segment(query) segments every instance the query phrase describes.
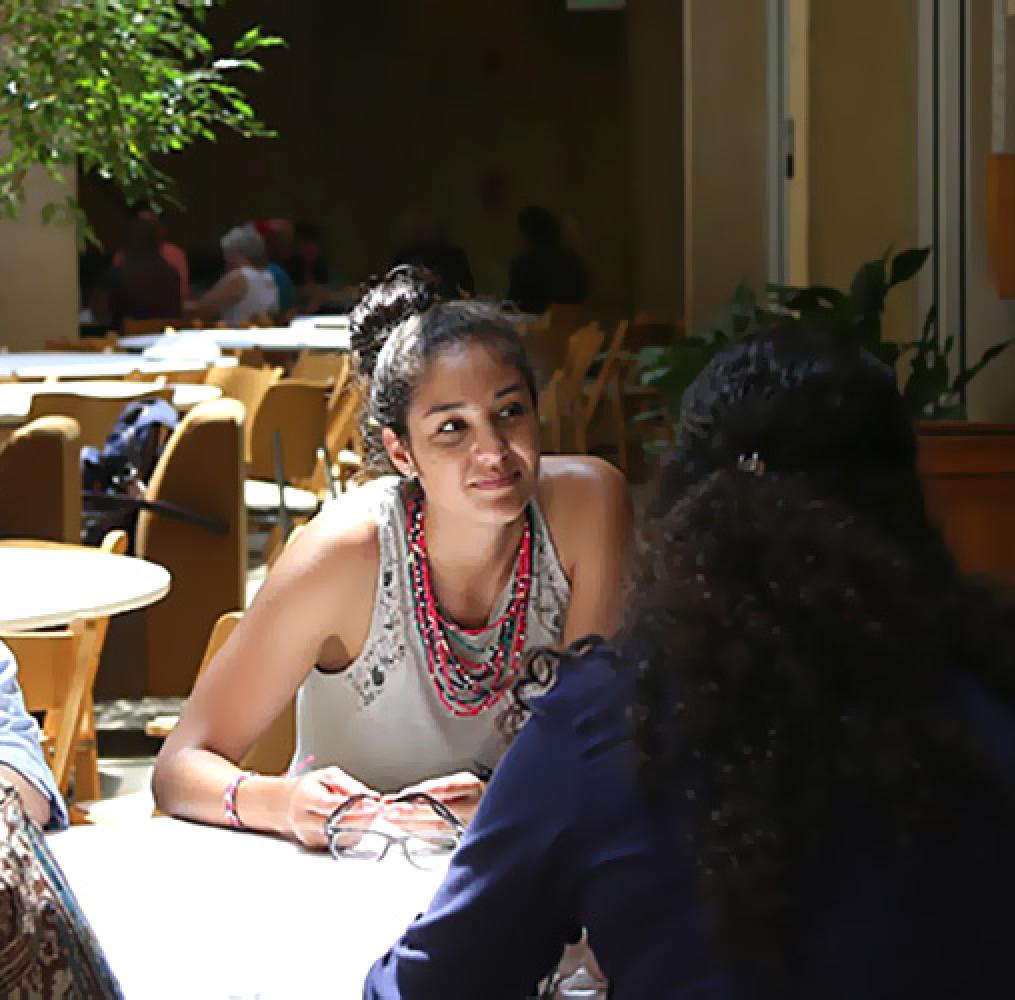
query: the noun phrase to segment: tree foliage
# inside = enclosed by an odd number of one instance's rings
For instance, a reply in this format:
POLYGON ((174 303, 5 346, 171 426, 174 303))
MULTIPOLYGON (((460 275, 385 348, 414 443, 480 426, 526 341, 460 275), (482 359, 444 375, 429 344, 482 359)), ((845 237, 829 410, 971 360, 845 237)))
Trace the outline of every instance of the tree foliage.
MULTIPOLYGON (((198 140, 214 140, 219 127, 253 138, 274 134, 260 122, 234 79, 238 71, 260 72, 259 51, 284 43, 254 26, 220 55, 204 30, 208 13, 225 0, 0 0, 0 133, 7 137, 0 166, 0 217, 14 217, 25 204, 28 171, 39 166, 61 182, 76 162, 84 173, 95 173, 119 187, 129 201, 147 199, 157 203, 173 199, 171 178, 154 163, 157 157, 178 152, 198 140)), ((77 222, 85 234, 90 230, 74 198, 69 194, 61 201, 45 205, 43 219, 59 218, 77 222)))

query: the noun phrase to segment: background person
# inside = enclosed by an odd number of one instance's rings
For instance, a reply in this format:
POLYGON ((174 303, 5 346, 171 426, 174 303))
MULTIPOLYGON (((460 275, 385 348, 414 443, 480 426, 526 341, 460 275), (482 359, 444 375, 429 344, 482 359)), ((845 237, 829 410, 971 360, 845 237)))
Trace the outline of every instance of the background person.
POLYGON ((268 268, 268 259, 264 241, 250 224, 231 229, 222 237, 220 244, 225 262, 226 274, 196 302, 188 309, 192 314, 204 320, 222 319, 227 326, 238 327, 248 323, 253 319, 277 313, 279 309, 279 289, 268 268))
POLYGON ((892 371, 851 345, 786 329, 764 333, 719 355, 685 394, 675 453, 665 471, 627 626, 615 649, 594 640, 566 656, 536 658, 518 704, 532 713, 501 765, 434 901, 368 976, 364 996, 370 1000, 515 1000, 546 971, 577 926, 584 925, 616 1000, 696 998, 932 1000, 1015 995, 1012 833, 1015 825, 1015 632, 1011 607, 961 576, 924 509, 913 432, 892 371))

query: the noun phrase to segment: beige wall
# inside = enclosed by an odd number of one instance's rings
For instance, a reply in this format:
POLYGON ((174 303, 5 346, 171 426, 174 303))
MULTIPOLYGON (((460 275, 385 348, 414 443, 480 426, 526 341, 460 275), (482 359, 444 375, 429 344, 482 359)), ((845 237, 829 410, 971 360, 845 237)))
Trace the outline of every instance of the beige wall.
POLYGON ((32 350, 42 347, 47 339, 73 338, 77 336, 78 299, 76 239, 73 227, 54 224, 44 225, 39 218, 39 209, 50 200, 62 200, 68 192, 73 192, 73 178, 68 179, 70 186, 57 184, 41 171, 30 175, 28 183, 28 201, 16 220, 0 220, 0 346, 12 351, 32 350))
POLYGON ((684 302, 683 287, 683 65, 682 60, 683 4, 677 0, 630 0, 627 10, 631 200, 630 232, 633 310, 647 311, 667 317, 683 317, 684 302))
MULTIPOLYGON (((792 218, 790 283, 807 282, 846 287, 860 262, 878 257, 892 244, 899 250, 916 244, 918 235, 917 146, 917 0, 799 0, 792 6, 799 19, 791 28, 790 92, 806 87, 806 96, 794 110, 807 116, 798 127, 797 152, 803 179, 796 189, 789 183, 792 218), (799 23, 800 16, 807 18, 805 30, 799 23)), ((915 283, 893 291, 884 320, 886 332, 897 339, 911 339, 918 326, 915 283)))
POLYGON ((685 292, 687 325, 692 332, 701 328, 727 302, 738 283, 745 278, 756 288, 763 287, 767 277, 767 47, 766 4, 757 0, 689 0, 684 5, 684 118, 685 292))
MULTIPOLYGON (((987 248, 986 219, 986 165, 991 139, 991 76, 992 0, 970 0, 969 130, 967 224, 966 321, 966 352, 968 364, 975 363, 985 349, 994 343, 1015 335, 1015 302, 1001 299, 992 280, 987 248)), ((967 396, 968 415, 971 419, 989 421, 1015 421, 1015 347, 999 359, 970 385, 967 396)), ((1015 107, 1008 107, 1008 134, 1015 134, 1015 107)), ((1008 32, 1015 32, 1015 22, 1008 20, 1008 32)), ((1009 73, 1015 74, 1015 64, 1009 62, 1009 73)))

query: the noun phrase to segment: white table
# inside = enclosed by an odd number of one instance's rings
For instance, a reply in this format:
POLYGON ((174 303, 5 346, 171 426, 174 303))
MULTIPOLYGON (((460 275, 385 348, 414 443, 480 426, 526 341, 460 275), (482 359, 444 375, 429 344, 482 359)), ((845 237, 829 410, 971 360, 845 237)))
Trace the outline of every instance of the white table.
POLYGON ((137 609, 161 599, 170 590, 171 574, 164 567, 146 560, 103 552, 98 549, 72 545, 49 544, 37 546, 0 542, 0 627, 13 630, 64 625, 74 617, 96 618, 137 609))
POLYGON ((289 842, 256 834, 198 826, 162 817, 133 824, 81 827, 50 835, 49 841, 128 999, 233 998, 268 1000, 321 997, 352 1000, 361 996, 366 971, 427 904, 444 875, 442 871, 421 871, 392 853, 383 861, 335 860, 325 853, 310 853, 289 842))
POLYGON ((154 375, 184 371, 203 371, 210 367, 211 362, 185 358, 162 361, 150 361, 128 353, 104 352, 71 352, 56 351, 31 353, 0 353, 0 376, 72 378, 78 377, 121 378, 136 370, 144 374, 154 375))
MULTIPOLYGON (((91 380, 87 381, 68 381, 37 383, 18 383, 0 384, 0 426, 19 426, 24 423, 29 413, 33 396, 41 394, 67 393, 82 396, 128 400, 144 398, 145 393, 163 387, 153 384, 118 381, 91 380)), ((210 385, 181 383, 167 386, 173 390, 172 404, 181 412, 185 412, 200 403, 218 398, 223 394, 221 388, 210 385)))
POLYGON ((255 348, 270 351, 298 351, 302 350, 345 351, 350 348, 350 332, 347 322, 326 327, 303 324, 293 327, 257 328, 238 330, 208 329, 199 331, 181 330, 175 333, 139 335, 120 338, 119 347, 129 350, 144 350, 171 347, 175 336, 183 334, 199 337, 216 344, 221 349, 241 350, 255 348))

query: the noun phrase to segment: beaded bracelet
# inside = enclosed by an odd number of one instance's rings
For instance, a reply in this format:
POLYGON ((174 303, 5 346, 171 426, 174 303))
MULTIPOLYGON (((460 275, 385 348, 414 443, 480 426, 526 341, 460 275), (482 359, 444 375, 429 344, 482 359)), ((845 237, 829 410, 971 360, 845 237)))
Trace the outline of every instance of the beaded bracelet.
POLYGON ((244 780, 254 776, 254 772, 244 771, 237 774, 230 782, 226 788, 223 798, 223 807, 227 824, 235 828, 240 828, 244 826, 237 811, 236 800, 239 787, 244 780))

